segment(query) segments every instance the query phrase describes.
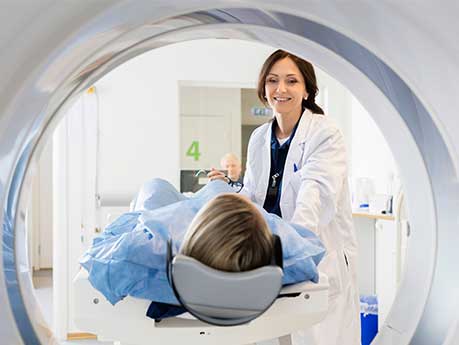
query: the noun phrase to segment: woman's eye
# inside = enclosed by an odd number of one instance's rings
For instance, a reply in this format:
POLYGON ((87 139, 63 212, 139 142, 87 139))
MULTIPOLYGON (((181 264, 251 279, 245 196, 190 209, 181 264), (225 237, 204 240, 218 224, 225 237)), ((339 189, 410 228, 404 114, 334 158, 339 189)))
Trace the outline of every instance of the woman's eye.
POLYGON ((272 78, 268 78, 267 81, 267 83, 276 83, 277 81, 277 80, 272 78))
POLYGON ((287 81, 289 84, 294 84, 298 82, 296 79, 291 79, 287 81))

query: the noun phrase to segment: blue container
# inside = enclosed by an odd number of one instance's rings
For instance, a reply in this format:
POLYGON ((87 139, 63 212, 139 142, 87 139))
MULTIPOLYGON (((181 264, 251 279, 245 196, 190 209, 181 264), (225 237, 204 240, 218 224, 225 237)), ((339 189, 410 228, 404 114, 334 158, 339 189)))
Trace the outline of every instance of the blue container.
POLYGON ((361 341, 362 345, 369 345, 376 335, 378 331, 378 306, 377 297, 372 295, 361 295, 360 298, 360 308, 361 312, 360 316, 361 320, 361 341))

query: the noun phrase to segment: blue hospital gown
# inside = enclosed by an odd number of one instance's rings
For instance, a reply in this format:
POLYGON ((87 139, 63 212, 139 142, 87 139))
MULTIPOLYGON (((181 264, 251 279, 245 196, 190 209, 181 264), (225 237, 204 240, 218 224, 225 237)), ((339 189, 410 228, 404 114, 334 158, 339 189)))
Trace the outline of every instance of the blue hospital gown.
MULTIPOLYGON (((165 256, 168 238, 172 238, 174 246, 173 251, 177 253, 190 223, 201 207, 214 197, 222 193, 230 193, 235 191, 229 185, 221 181, 212 181, 193 196, 189 198, 181 194, 166 180, 154 179, 145 184, 137 196, 133 212, 125 213, 108 225, 100 236, 94 239, 93 244, 80 260, 80 264, 88 271, 91 284, 105 296, 113 305, 128 295, 163 303, 179 304, 167 280, 165 256)), ((280 236, 283 248, 284 270, 283 284, 289 284, 307 280, 318 282, 317 266, 326 251, 316 235, 303 227, 287 222, 257 206, 265 218, 272 232, 280 236)))

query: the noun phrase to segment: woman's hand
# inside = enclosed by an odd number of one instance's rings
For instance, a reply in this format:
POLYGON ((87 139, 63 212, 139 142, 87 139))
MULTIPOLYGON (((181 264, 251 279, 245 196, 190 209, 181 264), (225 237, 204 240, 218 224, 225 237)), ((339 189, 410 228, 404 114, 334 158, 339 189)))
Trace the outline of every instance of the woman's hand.
POLYGON ((210 172, 207 175, 207 176, 211 181, 216 180, 221 180, 225 182, 228 182, 228 179, 224 173, 212 167, 210 172))

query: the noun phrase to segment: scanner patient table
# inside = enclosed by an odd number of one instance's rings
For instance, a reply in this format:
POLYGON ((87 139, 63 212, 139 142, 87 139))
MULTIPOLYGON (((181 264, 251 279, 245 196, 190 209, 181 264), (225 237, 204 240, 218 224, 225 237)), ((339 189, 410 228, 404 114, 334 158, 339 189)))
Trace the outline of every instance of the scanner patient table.
POLYGON ((144 345, 156 343, 172 345, 184 345, 210 344, 226 345, 249 344, 278 337, 281 345, 291 344, 290 333, 305 329, 319 322, 325 317, 328 306, 328 278, 320 272, 318 284, 309 281, 286 286, 282 288, 280 295, 269 309, 258 318, 244 325, 227 327, 212 326, 196 319, 187 313, 178 316, 156 321, 145 316, 151 301, 131 297, 127 297, 113 306, 106 299, 100 292, 93 288, 88 279, 88 274, 83 268, 74 279, 74 296, 75 314, 74 321, 80 330, 97 334, 99 340, 106 340, 117 341, 124 345, 144 345))

